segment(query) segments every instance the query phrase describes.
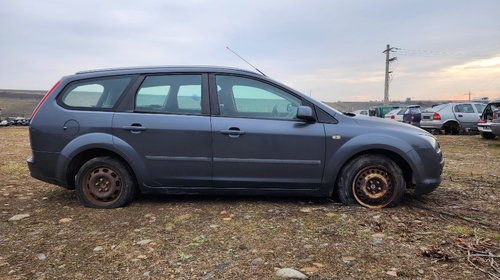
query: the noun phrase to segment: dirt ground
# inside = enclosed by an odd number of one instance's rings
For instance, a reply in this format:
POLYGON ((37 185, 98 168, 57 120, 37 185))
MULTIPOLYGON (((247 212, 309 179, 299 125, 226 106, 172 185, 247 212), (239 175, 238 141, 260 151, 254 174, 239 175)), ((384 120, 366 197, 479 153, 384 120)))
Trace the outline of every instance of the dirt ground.
POLYGON ((408 194, 397 208, 373 210, 357 207, 347 207, 331 199, 260 197, 141 196, 127 207, 114 210, 100 210, 84 208, 77 200, 74 192, 30 178, 25 161, 31 155, 27 127, 0 128, 0 279, 50 279, 54 278, 95 279, 280 279, 274 274, 277 268, 291 268, 301 271, 312 279, 500 279, 500 140, 483 140, 478 136, 438 136, 446 160, 443 183, 436 191, 426 196, 414 197, 408 194), (17 221, 8 221, 14 216, 21 214, 30 215, 17 221))

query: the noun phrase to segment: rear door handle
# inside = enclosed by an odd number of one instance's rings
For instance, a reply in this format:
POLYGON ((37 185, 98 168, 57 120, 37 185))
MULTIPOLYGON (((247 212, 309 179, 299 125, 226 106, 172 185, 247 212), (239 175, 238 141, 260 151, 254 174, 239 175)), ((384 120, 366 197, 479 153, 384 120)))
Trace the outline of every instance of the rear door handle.
POLYGON ((462 117, 464 116, 459 114, 458 117, 462 117))
POLYGON ((132 133, 137 134, 142 132, 140 131, 144 131, 148 129, 147 128, 137 123, 135 123, 129 126, 122 126, 122 129, 127 130, 128 130, 132 133))
POLYGON ((219 132, 223 134, 229 135, 230 137, 235 138, 245 134, 245 132, 241 130, 240 129, 235 127, 231 127, 230 129, 226 130, 220 130, 219 132))

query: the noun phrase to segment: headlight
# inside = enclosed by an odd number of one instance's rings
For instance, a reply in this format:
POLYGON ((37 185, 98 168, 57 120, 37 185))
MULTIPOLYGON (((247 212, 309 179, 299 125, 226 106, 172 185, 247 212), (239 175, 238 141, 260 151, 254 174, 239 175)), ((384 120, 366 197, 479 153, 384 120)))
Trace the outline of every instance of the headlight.
POLYGON ((421 138, 425 140, 434 148, 434 150, 438 151, 440 148, 439 142, 438 141, 433 135, 425 134, 419 134, 423 137, 421 138))

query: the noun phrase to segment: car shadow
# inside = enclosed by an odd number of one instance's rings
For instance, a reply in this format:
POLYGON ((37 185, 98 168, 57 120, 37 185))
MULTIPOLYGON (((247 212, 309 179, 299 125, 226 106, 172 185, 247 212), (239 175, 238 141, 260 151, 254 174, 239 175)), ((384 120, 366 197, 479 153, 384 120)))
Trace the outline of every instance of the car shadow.
POLYGON ((227 204, 250 203, 266 203, 289 204, 312 205, 320 206, 318 205, 341 204, 340 202, 331 198, 319 197, 302 197, 280 196, 269 196, 247 195, 181 195, 159 194, 140 194, 133 200, 135 205, 144 203, 151 204, 185 203, 222 203, 227 204))

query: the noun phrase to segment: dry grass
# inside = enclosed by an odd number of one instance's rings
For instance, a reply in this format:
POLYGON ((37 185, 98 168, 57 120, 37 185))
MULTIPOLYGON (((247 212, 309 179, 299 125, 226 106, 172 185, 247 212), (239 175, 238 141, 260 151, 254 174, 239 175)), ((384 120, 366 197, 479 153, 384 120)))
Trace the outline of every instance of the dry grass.
MULTIPOLYGON (((486 275, 463 258, 463 251, 455 246, 456 241, 472 243, 477 241, 499 247, 500 214, 499 209, 500 171, 499 167, 500 145, 498 141, 483 140, 476 136, 439 136, 446 162, 444 183, 434 193, 418 198, 407 196, 400 207, 390 209, 370 210, 359 207, 347 207, 327 199, 258 197, 141 196, 128 207, 112 210, 98 210, 81 207, 73 192, 35 180, 29 176, 24 160, 30 156, 28 129, 21 127, 0 128, 0 179, 0 279, 47 279, 51 278, 102 279, 118 278, 139 279, 275 279, 274 268, 288 267, 307 270, 311 279, 341 279, 345 277, 369 279, 392 279, 386 272, 395 270, 401 279, 486 279, 486 275), (423 255, 422 248, 438 249, 452 258, 446 261, 423 255), (7 221, 12 215, 27 213, 31 216, 15 223, 7 221), (151 240, 148 244, 138 245, 142 240, 151 240)), ((488 263, 479 258, 475 264, 493 273, 488 263)))

